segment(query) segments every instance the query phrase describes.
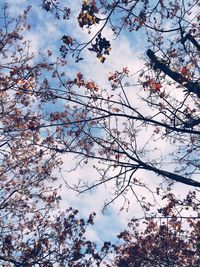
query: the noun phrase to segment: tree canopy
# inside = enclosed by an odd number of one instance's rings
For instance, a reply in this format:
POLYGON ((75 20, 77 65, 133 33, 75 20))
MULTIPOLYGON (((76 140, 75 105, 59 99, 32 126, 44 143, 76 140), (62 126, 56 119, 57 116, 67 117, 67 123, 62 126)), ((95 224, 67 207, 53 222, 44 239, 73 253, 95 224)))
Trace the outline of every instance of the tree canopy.
MULTIPOLYGON (((0 263, 4 266, 119 266, 199 266, 199 242, 200 236, 198 188, 200 187, 199 174, 199 108, 200 86, 199 75, 200 39, 200 26, 199 1, 154 1, 142 0, 94 1, 84 0, 80 5, 80 12, 77 16, 77 23, 81 29, 88 32, 89 40, 84 41, 66 31, 60 38, 57 53, 48 49, 47 54, 42 51, 36 55, 30 52, 30 42, 23 37, 32 26, 28 19, 32 7, 28 7, 14 18, 9 15, 9 5, 2 5, 0 21, 0 95, 0 156, 1 187, 0 200, 0 263), (77 209, 60 209, 62 198, 60 191, 60 171, 66 186, 80 193, 88 191, 102 185, 111 186, 111 195, 104 208, 119 198, 125 199, 122 208, 130 203, 130 192, 135 197, 142 209, 144 216, 129 221, 129 228, 118 235, 120 242, 114 245, 109 239, 99 246, 88 239, 86 234, 87 228, 94 223, 95 212, 91 212, 88 218, 79 218, 77 209), (137 91, 131 90, 136 87, 129 82, 132 75, 127 66, 108 74, 109 87, 105 89, 94 80, 86 79, 81 70, 74 75, 68 75, 66 69, 75 64, 79 65, 88 56, 97 58, 96 64, 105 64, 112 55, 113 42, 120 42, 120 35, 127 31, 131 33, 140 31, 145 41, 145 50, 141 52, 144 67, 137 72, 137 91), (75 185, 64 176, 62 168, 65 155, 73 155, 76 159, 76 168, 86 168, 91 161, 98 176, 92 181, 82 179, 75 185), (176 182, 185 185, 189 192, 184 198, 179 198, 173 191, 173 186, 176 182), (155 203, 151 203, 147 196, 138 194, 138 189, 147 191, 153 198, 155 203), (104 33, 110 27, 116 40, 110 40, 104 33), (151 185, 152 177, 156 182, 151 185), (164 145, 169 149, 161 149, 164 145)), ((45 0, 37 4, 45 14, 61 20, 69 21, 71 14, 70 5, 64 6, 56 1, 45 0)))

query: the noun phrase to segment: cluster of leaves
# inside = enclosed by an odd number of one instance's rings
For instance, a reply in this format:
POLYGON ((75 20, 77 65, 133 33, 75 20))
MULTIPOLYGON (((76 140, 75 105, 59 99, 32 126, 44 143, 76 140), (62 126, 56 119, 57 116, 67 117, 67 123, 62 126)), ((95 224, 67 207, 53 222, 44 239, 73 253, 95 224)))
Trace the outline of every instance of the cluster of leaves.
POLYGON ((91 44, 91 48, 88 48, 88 50, 96 53, 97 55, 97 57, 101 63, 104 63, 106 59, 104 55, 109 55, 111 48, 111 46, 110 41, 106 40, 106 39, 104 36, 103 39, 100 32, 95 39, 95 43, 93 43, 91 44))
POLYGON ((88 82, 84 80, 83 76, 84 75, 79 72, 74 80, 74 83, 79 87, 83 86, 84 87, 91 91, 92 92, 99 91, 99 89, 97 85, 96 86, 95 82, 91 81, 88 82))
POLYGON ((86 27, 89 29, 92 25, 95 25, 99 23, 100 21, 100 19, 95 15, 98 14, 98 10, 96 5, 96 1, 95 0, 89 1, 91 0, 84 0, 82 6, 81 11, 78 17, 78 21, 79 25, 81 28, 86 27))
MULTIPOLYGON (((101 33, 99 33, 95 39, 95 41, 91 42, 91 47, 87 49, 90 51, 95 52, 97 57, 101 63, 104 63, 106 59, 105 55, 109 55, 111 50, 111 46, 110 41, 106 40, 106 38, 101 36, 101 33)), ((60 51, 63 58, 65 58, 69 52, 73 52, 72 56, 74 56, 74 54, 77 48, 75 47, 78 46, 79 46, 76 41, 77 40, 73 40, 71 36, 64 35, 62 38, 62 40, 64 44, 60 47, 60 51)), ((84 58, 80 57, 79 56, 81 49, 76 57, 76 62, 78 62, 84 58)))
POLYGON ((184 200, 177 199, 171 192, 164 196, 167 201, 166 205, 162 208, 158 210, 158 213, 142 219, 132 219, 129 225, 129 229, 125 230, 118 235, 118 238, 123 241, 123 243, 115 247, 115 257, 113 264, 108 264, 108 266, 128 267, 157 266, 200 266, 200 219, 200 203, 195 191, 189 193, 184 200), (189 217, 182 215, 186 210, 186 215, 190 209, 191 217, 189 217))
POLYGON ((70 208, 57 216, 50 216, 48 213, 45 217, 40 213, 36 213, 34 217, 27 219, 25 226, 20 222, 13 225, 13 232, 17 230, 17 234, 3 232, 0 239, 2 246, 1 255, 0 259, 1 263, 7 262, 16 266, 32 266, 53 267, 56 263, 60 266, 90 266, 94 263, 98 264, 107 253, 106 250, 98 254, 96 250, 96 245, 92 242, 86 239, 85 236, 86 228, 93 223, 94 214, 91 214, 87 220, 79 219, 77 215, 78 211, 70 208))
POLYGON ((42 3, 42 8, 48 12, 50 12, 54 14, 57 19, 60 19, 62 17, 64 19, 69 19, 71 12, 70 8, 69 8, 66 6, 62 8, 59 6, 59 2, 56 0, 43 0, 42 3))
POLYGON ((65 45, 62 45, 60 48, 61 56, 64 58, 67 56, 68 52, 73 44, 73 40, 71 36, 66 36, 65 34, 62 38, 62 40, 65 45))
POLYGON ((160 83, 161 82, 156 82, 155 80, 150 78, 151 79, 147 79, 150 77, 146 77, 146 81, 144 82, 143 83, 143 87, 145 90, 151 88, 149 89, 153 92, 151 93, 160 93, 160 90, 162 86, 160 83))
POLYGON ((112 82, 111 83, 112 90, 113 89, 118 88, 120 86, 121 82, 124 78, 129 76, 129 72, 128 67, 124 67, 126 68, 123 68, 123 70, 119 72, 119 71, 114 72, 116 73, 110 73, 109 78, 108 76, 108 81, 112 82))
MULTIPOLYGON (((84 44, 78 43, 75 39, 73 40, 71 36, 66 36, 65 34, 62 38, 62 40, 64 44, 60 48, 61 55, 65 58, 69 52, 73 52, 72 53, 73 58, 76 52, 77 54, 76 59, 76 63, 77 62, 84 59, 83 58, 79 56, 82 50, 90 44, 91 44, 91 46, 88 50, 96 53, 97 57, 101 63, 104 63, 106 59, 105 55, 109 55, 111 48, 111 46, 110 41, 106 40, 106 38, 101 36, 101 32, 104 26, 98 31, 98 32, 95 36, 88 44, 84 44)), ((96 1, 92 0, 93 1, 85 0, 84 0, 82 6, 81 11, 78 17, 78 21, 79 25, 81 28, 85 27, 89 30, 89 34, 90 32, 91 26, 98 24, 102 20, 95 15, 98 14, 98 10, 96 5, 96 1)))

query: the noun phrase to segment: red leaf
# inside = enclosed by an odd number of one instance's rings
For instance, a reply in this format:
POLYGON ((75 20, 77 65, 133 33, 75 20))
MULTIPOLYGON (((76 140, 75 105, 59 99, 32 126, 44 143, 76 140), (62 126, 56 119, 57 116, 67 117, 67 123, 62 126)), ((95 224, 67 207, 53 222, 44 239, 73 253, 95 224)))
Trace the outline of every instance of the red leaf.
POLYGON ((71 36, 66 36, 65 34, 62 38, 62 41, 67 45, 69 45, 73 43, 73 38, 72 40, 71 36))
POLYGON ((160 89, 162 86, 160 83, 152 82, 150 86, 151 86, 151 89, 153 93, 158 92, 156 91, 160 91, 160 89))

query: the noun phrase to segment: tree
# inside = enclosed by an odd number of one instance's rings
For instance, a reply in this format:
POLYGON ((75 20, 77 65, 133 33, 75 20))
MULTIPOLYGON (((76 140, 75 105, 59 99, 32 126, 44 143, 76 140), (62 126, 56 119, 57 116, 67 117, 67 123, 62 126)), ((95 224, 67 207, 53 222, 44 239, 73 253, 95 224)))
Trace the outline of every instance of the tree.
MULTIPOLYGON (((63 45, 59 48, 64 59, 71 51, 77 62, 82 61, 81 54, 87 47, 91 52, 95 52, 99 61, 103 63, 110 52, 111 43, 103 37, 103 31, 106 26, 110 25, 117 37, 125 27, 132 31, 143 30, 146 35, 147 44, 151 47, 146 51, 147 61, 140 73, 138 81, 142 89, 146 91, 146 95, 142 97, 141 108, 134 106, 129 99, 126 85, 123 81, 130 73, 125 66, 121 71, 117 71, 108 77, 112 88, 103 91, 94 81, 85 81, 82 73, 78 72, 75 78, 65 77, 65 73, 59 68, 52 66, 52 75, 55 81, 53 84, 48 77, 43 81, 43 85, 34 89, 31 93, 41 97, 43 102, 64 103, 57 112, 53 112, 47 116, 43 114, 42 121, 37 127, 48 133, 44 143, 37 144, 43 149, 59 154, 74 153, 80 160, 78 164, 83 163, 87 164, 88 159, 94 159, 106 165, 94 165, 100 175, 96 182, 92 183, 85 182, 74 189, 81 192, 111 181, 115 183, 114 196, 111 202, 119 196, 124 196, 126 201, 126 193, 129 189, 137 196, 134 189, 138 186, 147 187, 147 182, 136 175, 141 170, 155 173, 171 183, 178 182, 199 188, 200 184, 196 178, 198 171, 198 155, 199 117, 198 109, 199 69, 198 65, 199 49, 199 44, 197 40, 199 29, 198 1, 185 2, 165 3, 158 1, 152 5, 147 1, 117 1, 83 1, 78 21, 81 28, 87 28, 89 32, 94 25, 102 23, 102 25, 89 42, 81 43, 70 35, 63 35, 62 39, 63 45), (156 150, 163 140, 172 148, 167 156, 159 154, 154 159, 155 153, 152 144, 156 150), (114 23, 116 15, 121 17, 121 24, 114 23), (140 136, 145 136, 144 131, 149 133, 141 143, 140 136), (143 110, 148 108, 152 116, 147 115, 143 110), (178 93, 178 97, 173 93, 174 88, 178 93), (168 23, 168 29, 162 26, 168 23)), ((51 10, 64 10, 57 5, 51 4, 51 10)))
MULTIPOLYGON (((86 185, 86 189, 114 180, 116 187, 114 198, 125 194, 128 188, 134 192, 134 187, 139 186, 146 187, 146 182, 134 175, 140 170, 146 170, 169 179, 173 182, 177 181, 185 184, 199 187, 199 182, 194 178, 199 169, 196 158, 199 131, 198 126, 198 96, 195 91, 198 86, 198 63, 192 59, 198 57, 198 43, 195 38, 190 32, 198 33, 198 23, 199 17, 194 12, 194 19, 196 23, 190 24, 188 15, 199 3, 195 1, 191 4, 179 6, 170 2, 168 7, 159 1, 153 9, 147 2, 133 1, 129 3, 125 1, 117 1, 113 4, 98 2, 109 12, 107 17, 101 21, 106 21, 89 43, 83 44, 82 48, 69 36, 64 35, 63 40, 67 53, 71 50, 78 53, 76 61, 80 60, 79 55, 82 50, 92 43, 91 51, 97 52, 97 57, 102 59, 103 55, 109 53, 110 43, 101 36, 105 26, 112 21, 112 15, 117 12, 122 11, 129 16, 126 20, 135 16, 132 12, 140 2, 140 15, 131 26, 131 30, 140 28, 151 29, 147 34, 148 40, 159 48, 166 56, 166 61, 161 61, 150 48, 146 54, 151 60, 140 74, 139 80, 142 86, 148 93, 143 103, 148 106, 153 116, 148 116, 142 111, 132 105, 129 100, 123 84, 124 77, 128 75, 128 69, 126 68, 111 75, 109 79, 112 83, 112 88, 115 94, 103 91, 92 81, 85 81, 82 74, 78 73, 74 79, 65 78, 63 73, 56 66, 51 66, 52 75, 57 83, 57 91, 54 84, 49 81, 49 76, 43 80, 42 86, 37 86, 28 94, 36 96, 44 103, 60 103, 61 100, 66 102, 59 111, 46 114, 42 111, 41 121, 35 121, 33 128, 39 130, 45 136, 42 142, 37 142, 37 146, 41 149, 53 153, 55 157, 60 154, 73 153, 79 156, 81 162, 87 163, 87 158, 97 159, 106 164, 106 169, 95 166, 100 174, 100 179, 92 185, 86 185), (174 145, 167 158, 175 166, 173 171, 169 171, 165 161, 159 155, 157 159, 152 159, 152 139, 162 140, 163 136, 168 143, 175 143, 177 150, 174 145), (184 91, 179 99, 164 89, 174 85, 171 80, 167 80, 167 76, 173 78, 175 82, 187 89, 187 95, 184 91), (160 28, 166 20, 173 24, 179 25, 179 27, 168 30, 160 28), (149 134, 144 146, 138 139, 143 133, 144 128, 149 134), (170 49, 162 40, 167 33, 176 35, 173 40, 169 35, 170 49), (141 14, 145 11, 149 16, 147 21, 141 14), (186 62, 181 62, 183 56, 187 53, 186 62), (180 74, 170 67, 180 69, 180 74), (190 71, 187 67, 191 61, 190 71), (160 21, 155 17, 160 15, 160 21), (122 130, 117 129, 119 124, 122 130), (116 171, 112 177, 113 169, 116 171), (92 44, 95 39, 96 44, 92 44)), ((98 13, 96 1, 84 1, 78 21, 82 18, 81 27, 90 27, 102 20, 95 19, 98 13)), ((85 190, 79 186, 78 191, 85 190)), ((62 61, 55 64, 66 64, 62 61)))
POLYGON ((23 40, 23 33, 31 27, 25 21, 30 8, 26 9, 21 16, 13 19, 8 16, 8 6, 2 6, 1 23, 0 51, 1 63, 0 83, 1 95, 0 103, 1 109, 0 117, 1 122, 0 135, 0 209, 0 266, 12 266, 20 267, 25 266, 67 266, 89 266, 100 263, 107 253, 108 249, 106 244, 102 247, 102 251, 98 252, 95 244, 85 237, 86 228, 93 223, 94 213, 89 214, 88 219, 79 218, 77 210, 71 208, 61 211, 59 207, 61 198, 59 189, 54 185, 57 179, 55 170, 59 168, 62 162, 56 155, 55 151, 44 149, 46 142, 51 140, 51 133, 47 134, 40 128, 45 114, 42 106, 49 94, 45 92, 37 95, 34 89, 39 86, 41 90, 45 90, 41 80, 42 73, 51 71, 56 63, 49 63, 43 58, 37 58, 29 52, 29 42, 23 40))
MULTIPOLYGON (((0 205, 1 231, 0 240, 1 246, 0 259, 2 266, 53 266, 57 264, 64 266, 88 266, 104 264, 103 260, 112 248, 110 242, 105 242, 99 252, 95 244, 85 238, 84 234, 87 226, 93 223, 94 213, 87 220, 77 219, 77 210, 69 209, 63 212, 56 212, 60 202, 59 188, 54 187, 62 161, 61 157, 66 153, 72 153, 78 156, 79 164, 86 164, 90 158, 98 161, 95 167, 99 172, 100 176, 98 181, 91 185, 85 184, 76 189, 80 191, 113 181, 115 186, 115 195, 111 202, 119 196, 126 198, 126 193, 129 188, 138 199, 134 187, 148 187, 145 180, 140 179, 140 170, 150 171, 167 178, 172 182, 176 181, 187 185, 200 187, 196 177, 199 168, 198 161, 199 114, 198 107, 198 57, 199 43, 197 39, 199 15, 194 15, 195 24, 189 24, 185 17, 198 3, 194 1, 190 9, 181 9, 183 15, 177 24, 178 3, 168 8, 160 0, 150 13, 150 7, 147 1, 116 1, 110 4, 106 1, 98 1, 109 13, 106 19, 99 19, 96 2, 84 1, 81 14, 78 19, 81 27, 90 27, 97 23, 105 22, 94 38, 88 43, 79 46, 70 35, 63 35, 64 45, 61 50, 64 56, 71 50, 77 52, 76 61, 81 61, 80 54, 89 44, 91 52, 95 52, 101 63, 110 52, 110 42, 103 37, 103 29, 118 10, 130 15, 126 19, 130 20, 136 4, 140 3, 140 15, 131 27, 151 29, 149 24, 154 13, 161 14, 161 21, 153 22, 154 28, 147 35, 157 33, 149 39, 154 46, 146 52, 150 60, 140 75, 139 80, 147 95, 143 100, 142 111, 132 105, 126 91, 126 87, 123 81, 129 74, 127 67, 110 75, 111 91, 101 89, 93 80, 86 81, 80 72, 73 78, 64 76, 63 67, 67 65, 65 59, 58 59, 55 63, 49 60, 52 51, 48 51, 48 59, 43 52, 37 59, 29 51, 29 43, 23 40, 23 31, 29 29, 26 19, 29 8, 18 19, 9 19, 5 5, 1 19, 3 26, 0 38, 1 68, 1 97, 0 101, 1 111, 1 145, 1 184, 0 205), (153 158, 152 140, 164 138, 168 142, 173 144, 174 149, 168 157, 175 168, 169 172, 166 160, 153 158), (179 28, 168 31, 157 27, 169 16, 170 21, 175 21, 179 28), (167 76, 179 84, 177 90, 183 87, 188 91, 180 93, 180 98, 167 91, 169 86, 175 86, 167 76), (167 50, 167 43, 162 42, 162 36, 167 32, 177 34, 173 44, 169 37, 171 49, 167 50), (144 133, 143 128, 148 132, 148 139, 144 146, 138 138, 144 133), (147 115, 143 112, 144 106, 150 109, 152 116, 147 115), (150 15, 146 23, 144 11, 150 15), (161 60, 161 51, 168 62, 161 60), (161 50, 156 53, 155 52, 156 45, 161 50), (184 62, 181 61, 183 55, 187 55, 184 62), (47 110, 47 105, 51 105, 51 111, 47 110)), ((192 217, 189 222, 193 228, 185 242, 175 231, 187 233, 181 222, 182 218, 176 211, 178 205, 192 207, 195 212, 199 210, 195 197, 195 193, 191 193, 184 201, 177 200, 171 193, 166 196, 170 200, 165 207, 160 209, 161 219, 166 218, 163 227, 155 223, 156 217, 146 219, 147 228, 144 233, 140 233, 137 240, 133 240, 132 234, 124 232, 120 235, 125 241, 124 246, 115 246, 116 256, 114 264, 120 266, 126 265, 135 260, 141 265, 153 260, 158 264, 171 264, 172 258, 178 265, 199 264, 198 248, 199 236, 199 223, 192 217), (170 243, 163 241, 162 236, 173 237, 170 249, 166 249, 163 258, 157 257, 157 253, 162 254, 157 245, 166 246, 170 243), (182 245, 182 251, 177 254, 177 243, 182 245), (132 252, 131 247, 140 254, 138 258, 132 252), (189 248, 192 244, 196 246, 197 250, 189 248), (148 246, 140 249, 145 242, 148 246), (183 258, 185 252, 189 257, 183 258), (145 253, 149 259, 144 258, 145 253)), ((51 1, 43 1, 43 6, 47 11, 58 12, 57 4, 46 8, 51 1)), ((152 206, 143 199, 141 204, 146 214, 152 206)), ((155 188, 153 193, 159 195, 163 186, 155 188)), ((120 28, 114 27, 120 32, 125 25, 125 19, 120 28)))
POLYGON ((115 246, 115 254, 113 262, 108 263, 108 266, 128 267, 157 266, 199 266, 200 262, 200 257, 199 253, 200 241, 199 201, 196 195, 195 191, 188 193, 185 199, 181 200, 176 198, 172 193, 168 193, 163 197, 167 199, 167 203, 162 208, 158 209, 157 214, 152 214, 148 217, 140 219, 136 218, 129 222, 129 229, 125 230, 118 235, 118 238, 124 241, 119 245, 115 246), (183 215, 188 213, 189 209, 191 213, 190 217, 183 215))
MULTIPOLYGON (((146 186, 146 181, 137 178, 136 172, 143 170, 152 172, 167 179, 170 183, 179 182, 199 188, 200 184, 197 177, 199 169, 198 164, 199 114, 199 67, 198 63, 199 53, 199 26, 198 1, 194 1, 172 2, 156 1, 152 4, 147 1, 84 1, 78 18, 78 22, 81 28, 91 29, 94 25, 99 24, 100 28, 92 37, 89 42, 81 43, 70 35, 64 35, 62 41, 61 52, 64 58, 73 52, 77 62, 84 59, 80 56, 86 48, 95 53, 100 62, 104 62, 110 51, 111 43, 103 37, 104 27, 111 26, 117 37, 126 28, 131 31, 141 30, 145 34, 148 48, 146 52, 146 62, 138 77, 138 81, 147 94, 142 96, 141 108, 134 106, 128 96, 127 86, 123 81, 128 74, 126 66, 122 71, 117 71, 108 77, 111 82, 111 90, 103 91, 93 82, 84 81, 82 74, 78 73, 76 79, 69 81, 70 87, 66 86, 67 82, 63 81, 66 90, 71 91, 71 85, 77 85, 81 90, 74 90, 69 102, 76 102, 81 112, 77 134, 77 149, 62 146, 58 148, 63 153, 67 151, 73 152, 88 158, 95 158, 106 164, 106 168, 99 169, 101 179, 87 187, 91 188, 114 179, 116 187, 115 196, 123 195, 128 188, 134 191, 134 186, 146 186), (171 148, 169 155, 158 154, 157 159, 148 151, 153 151, 152 144, 160 143, 163 139, 171 148), (139 137, 144 134, 144 130, 149 133, 142 145, 139 137), (145 107, 149 109, 149 116, 144 111, 145 107), (79 147, 87 143, 87 149, 79 147), (86 89, 83 94, 82 88, 86 89), (112 177, 113 169, 115 173, 112 177)), ((78 187, 79 192, 85 189, 78 187)))

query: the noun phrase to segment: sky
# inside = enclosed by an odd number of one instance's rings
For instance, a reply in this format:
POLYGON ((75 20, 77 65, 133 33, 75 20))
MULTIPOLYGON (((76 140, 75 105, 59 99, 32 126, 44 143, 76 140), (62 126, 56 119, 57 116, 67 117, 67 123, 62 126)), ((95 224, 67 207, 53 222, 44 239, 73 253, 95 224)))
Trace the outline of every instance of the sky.
MULTIPOLYGON (((117 41, 114 37, 110 29, 105 29, 104 33, 106 38, 112 41, 112 49, 111 54, 104 64, 98 62, 94 54, 88 53, 84 54, 84 60, 78 64, 71 62, 66 67, 66 72, 69 77, 74 75, 78 72, 84 73, 86 80, 93 80, 104 88, 109 88, 110 85, 107 78, 108 74, 120 70, 124 67, 128 67, 130 71, 131 75, 130 79, 131 83, 137 83, 137 75, 132 75, 145 66, 141 58, 140 60, 140 55, 145 53, 145 45, 143 41, 144 35, 140 32, 128 34, 123 32, 117 41)), ((130 194, 131 203, 128 211, 124 210, 120 212, 120 209, 123 204, 121 198, 117 199, 114 204, 111 205, 105 213, 101 212, 105 199, 109 198, 110 188, 103 186, 94 190, 92 193, 87 193, 80 195, 65 188, 63 182, 62 193, 63 198, 62 207, 64 209, 70 206, 79 210, 81 216, 87 217, 94 210, 97 214, 94 226, 90 228, 87 234, 90 239, 98 242, 107 239, 115 240, 118 233, 126 227, 128 220, 135 216, 141 216, 141 210, 134 197, 130 194)), ((53 53, 53 57, 59 54, 59 48, 61 44, 61 39, 63 35, 70 35, 77 36, 86 40, 90 37, 87 30, 83 30, 79 27, 76 19, 80 10, 80 4, 82 1, 77 0, 69 1, 72 12, 71 16, 69 20, 56 20, 52 14, 48 13, 41 9, 39 0, 32 1, 28 0, 7 0, 11 16, 15 16, 20 13, 27 4, 33 6, 28 19, 32 27, 29 31, 25 33, 25 39, 31 40, 30 50, 37 55, 41 50, 44 54, 49 48, 53 53)), ((62 158, 64 162, 62 172, 66 175, 68 180, 75 180, 84 177, 90 180, 94 179, 97 174, 92 166, 92 162, 87 165, 87 167, 77 169, 75 173, 70 173, 66 172, 75 164, 74 158, 70 155, 66 155, 62 158)), ((131 102, 139 106, 140 104, 137 98, 137 93, 141 92, 140 88, 131 87, 127 89, 127 94, 131 102)), ((152 187, 156 186, 155 177, 152 173, 148 173, 140 171, 140 176, 148 176, 148 180, 152 187)), ((162 142, 162 144, 154 155, 161 153, 165 154, 170 149, 168 145, 162 142)), ((179 184, 173 188, 182 194, 189 190, 179 184)), ((148 194, 148 192, 142 189, 138 189, 138 194, 148 194)), ((140 139, 141 143, 145 137, 145 133, 140 139)), ((146 93, 142 92, 143 96, 146 93)))

